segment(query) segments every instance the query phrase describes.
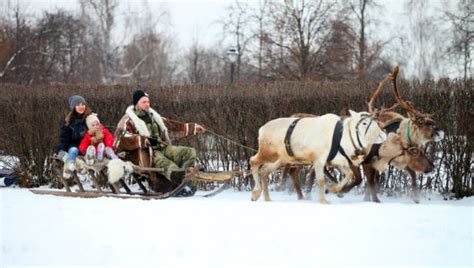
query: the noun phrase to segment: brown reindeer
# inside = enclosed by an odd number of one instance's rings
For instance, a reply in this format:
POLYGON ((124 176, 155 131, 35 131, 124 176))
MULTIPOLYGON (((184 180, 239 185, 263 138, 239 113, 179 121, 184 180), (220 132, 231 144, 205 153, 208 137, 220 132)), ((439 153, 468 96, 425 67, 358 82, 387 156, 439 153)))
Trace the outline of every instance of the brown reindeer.
MULTIPOLYGON (((368 108, 369 112, 374 112, 372 107, 374 101, 380 94, 383 85, 388 79, 392 80, 394 93, 398 103, 387 110, 382 109, 376 112, 378 121, 387 132, 392 132, 383 144, 374 144, 366 154, 366 158, 362 166, 367 177, 367 191, 375 202, 380 202, 375 192, 374 185, 374 178, 377 171, 380 172, 390 165, 406 170, 412 178, 412 198, 417 204, 419 200, 416 182, 416 172, 430 173, 433 168, 433 164, 425 155, 419 147, 424 145, 430 141, 437 141, 443 138, 444 133, 436 127, 431 115, 424 114, 417 111, 411 103, 402 100, 398 92, 396 85, 396 79, 398 72, 398 67, 395 67, 391 75, 387 76, 379 85, 368 104, 368 108), (399 105, 409 112, 410 117, 406 118, 399 114, 391 111, 397 106, 399 105)), ((342 188, 341 192, 347 192, 362 182, 362 179, 359 167, 350 167, 354 173, 355 180, 347 184, 342 188)), ((303 198, 299 184, 296 179, 297 169, 287 169, 285 173, 290 173, 299 199, 303 198)), ((311 192, 312 180, 307 180, 307 193, 311 192)), ((329 173, 327 176, 332 177, 329 173)), ((310 173, 310 178, 313 177, 310 173)))
MULTIPOLYGON (((442 140, 444 136, 444 132, 437 127, 431 115, 422 113, 416 110, 414 105, 411 102, 405 101, 401 98, 398 90, 396 80, 399 69, 397 65, 388 77, 392 82, 392 87, 396 100, 401 107, 406 110, 409 116, 408 118, 394 112, 381 113, 378 121, 382 121, 389 132, 394 132, 399 135, 402 147, 406 152, 418 157, 423 165, 421 146, 425 146, 427 142, 436 142, 442 140)), ((362 166, 367 177, 367 191, 374 202, 380 202, 376 194, 374 186, 374 178, 377 171, 376 167, 381 165, 380 163, 387 160, 381 158, 379 150, 379 157, 373 156, 367 159, 362 166)), ((416 172, 420 171, 425 173, 430 172, 429 168, 422 170, 417 170, 417 161, 408 163, 408 165, 404 165, 401 156, 388 163, 407 171, 412 180, 412 198, 415 203, 419 203, 418 190, 416 180, 416 172)), ((361 184, 361 179, 356 179, 351 183, 347 184, 342 188, 342 192, 348 192, 355 186, 361 184)), ((383 84, 387 79, 386 77, 379 85, 374 95, 368 104, 370 112, 372 109, 372 103, 379 93, 383 84)), ((374 152, 377 146, 375 145, 374 152)))

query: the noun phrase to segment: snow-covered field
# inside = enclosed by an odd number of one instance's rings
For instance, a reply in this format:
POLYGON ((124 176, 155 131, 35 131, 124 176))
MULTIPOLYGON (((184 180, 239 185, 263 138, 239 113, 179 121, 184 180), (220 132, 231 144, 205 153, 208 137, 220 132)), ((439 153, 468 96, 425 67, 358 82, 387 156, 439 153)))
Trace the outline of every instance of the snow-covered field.
POLYGON ((456 201, 443 201, 440 197, 422 198, 420 204, 415 204, 408 198, 389 198, 381 195, 382 204, 362 202, 362 196, 353 194, 340 198, 333 195, 327 195, 330 205, 321 205, 314 201, 296 201, 296 196, 285 193, 271 192, 273 202, 250 202, 250 193, 230 190, 212 198, 194 197, 151 201, 114 199, 110 198, 86 199, 35 195, 24 189, 4 189, 0 190, 1 249, 0 254, 0 267, 38 266, 51 267, 89 266, 166 267, 425 267, 470 267, 474 265, 473 219, 474 197, 456 201))

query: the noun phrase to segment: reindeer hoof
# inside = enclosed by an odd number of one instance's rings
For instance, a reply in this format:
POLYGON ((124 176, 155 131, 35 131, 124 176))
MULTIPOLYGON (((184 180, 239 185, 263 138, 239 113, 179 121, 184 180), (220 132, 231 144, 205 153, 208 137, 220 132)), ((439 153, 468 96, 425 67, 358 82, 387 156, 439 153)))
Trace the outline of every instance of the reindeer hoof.
POLYGON ((257 201, 259 198, 261 193, 257 191, 254 191, 252 192, 251 201, 257 201))
POLYGON ((319 202, 321 204, 331 204, 325 199, 320 199, 319 202))
POLYGON ((326 190, 326 194, 329 193, 335 193, 339 192, 337 185, 338 184, 333 184, 329 186, 326 190))
POLYGON ((414 203, 419 204, 420 201, 419 196, 417 193, 412 193, 411 195, 411 199, 412 199, 414 203))
POLYGON ((337 197, 341 198, 344 197, 344 194, 339 192, 338 194, 337 192, 337 197))

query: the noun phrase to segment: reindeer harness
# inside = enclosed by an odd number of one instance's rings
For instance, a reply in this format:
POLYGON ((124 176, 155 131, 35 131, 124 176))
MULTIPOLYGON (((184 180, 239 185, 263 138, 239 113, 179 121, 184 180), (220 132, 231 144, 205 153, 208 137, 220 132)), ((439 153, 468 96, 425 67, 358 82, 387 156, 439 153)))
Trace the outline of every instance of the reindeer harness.
POLYGON ((291 148, 291 136, 297 123, 302 119, 300 118, 298 118, 291 123, 286 133, 284 140, 285 147, 287 151, 287 154, 292 157, 294 156, 294 154, 291 148))
MULTIPOLYGON (((378 157, 379 155, 379 151, 382 144, 383 143, 378 143, 372 145, 370 150, 368 154, 365 159, 364 158, 363 164, 368 163, 375 157, 378 157)), ((383 128, 387 134, 390 133, 395 132, 399 129, 401 121, 402 120, 396 120, 384 126, 383 128)))
MULTIPOLYGON (((343 123, 344 119, 338 121, 335 126, 333 134, 330 152, 326 161, 329 162, 333 160, 338 153, 345 157, 348 162, 352 167, 353 164, 351 158, 356 159, 360 155, 365 155, 364 151, 364 147, 360 139, 360 134, 359 129, 360 125, 365 118, 369 118, 371 119, 363 135, 367 134, 368 130, 373 122, 375 120, 373 116, 369 116, 365 115, 357 123, 355 127, 356 131, 356 136, 358 144, 360 148, 357 147, 354 141, 350 132, 350 126, 349 129, 349 134, 352 144, 355 149, 355 155, 350 157, 346 153, 340 144, 342 139, 342 136, 344 129, 343 123)), ((291 136, 297 124, 302 118, 296 118, 290 125, 285 135, 284 142, 287 153, 289 156, 293 157, 294 153, 291 147, 291 136)), ((378 149, 377 152, 378 155, 378 149)))

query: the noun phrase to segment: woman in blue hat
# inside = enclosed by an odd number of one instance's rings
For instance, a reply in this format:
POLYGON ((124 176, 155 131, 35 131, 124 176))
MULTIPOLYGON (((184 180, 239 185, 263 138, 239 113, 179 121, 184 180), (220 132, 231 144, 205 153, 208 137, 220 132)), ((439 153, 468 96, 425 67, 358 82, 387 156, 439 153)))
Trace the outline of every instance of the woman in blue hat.
MULTIPOLYGON (((70 112, 66 117, 60 129, 59 143, 56 147, 56 151, 60 159, 65 162, 64 169, 74 170, 74 161, 79 154, 78 147, 84 136, 87 130, 86 119, 87 116, 92 113, 91 109, 88 107, 87 103, 83 97, 78 95, 73 95, 69 100, 70 112)), ((65 172, 66 178, 67 176, 65 172)))

